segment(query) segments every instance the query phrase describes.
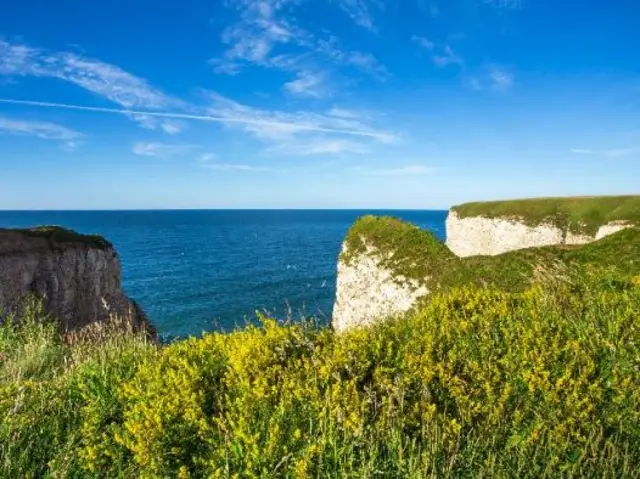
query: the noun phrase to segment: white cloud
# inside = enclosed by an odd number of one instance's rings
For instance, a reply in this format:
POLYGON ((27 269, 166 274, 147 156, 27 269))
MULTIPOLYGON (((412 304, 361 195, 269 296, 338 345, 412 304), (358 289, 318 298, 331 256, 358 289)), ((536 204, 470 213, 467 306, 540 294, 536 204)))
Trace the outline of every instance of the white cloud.
POLYGON ((269 167, 265 167, 243 164, 221 163, 202 163, 201 166, 209 169, 223 171, 232 171, 255 172, 259 172, 274 171, 274 169, 269 167))
POLYGON ((183 122, 172 120, 164 120, 160 118, 143 114, 127 115, 137 122, 142 127, 149 130, 160 130, 170 135, 174 135, 183 131, 186 127, 185 123, 183 122))
POLYGON ((427 50, 433 50, 435 47, 435 43, 427 38, 421 36, 415 35, 412 36, 412 41, 419 45, 421 47, 427 50))
POLYGON ((523 2, 522 0, 484 0, 484 3, 489 5, 495 8, 502 9, 516 9, 521 7, 523 2))
MULTIPOLYGON (((221 39, 228 47, 221 58, 214 58, 209 61, 216 72, 236 75, 244 65, 249 64, 286 71, 299 76, 303 71, 316 70, 321 63, 324 70, 328 67, 322 62, 328 58, 337 66, 350 66, 382 80, 389 74, 373 55, 364 52, 343 50, 335 36, 329 35, 322 38, 297 25, 295 19, 291 14, 291 8, 301 2, 297 0, 262 0, 258 1, 240 0, 230 0, 229 3, 239 11, 239 21, 229 26, 222 32, 221 39)), ((338 0, 347 8, 356 8, 364 0, 338 0)), ((366 25, 366 18, 356 13, 362 10, 349 10, 366 25)), ((368 0, 374 4, 379 2, 368 0)))
POLYGON ((0 133, 4 133, 23 136, 33 136, 41 139, 66 141, 70 144, 83 136, 81 133, 55 123, 47 122, 14 119, 6 117, 0 117, 0 133))
MULTIPOLYGON (((19 44, 13 44, 0 40, 0 75, 11 77, 29 77, 52 78, 73 84, 89 92, 127 109, 138 108, 153 110, 182 107, 182 102, 167 95, 151 85, 144 79, 127 72, 116 66, 73 53, 65 52, 52 52, 19 44)), ((169 124, 157 123, 147 117, 131 117, 145 128, 160 129, 170 134, 179 132, 177 124, 169 124)))
POLYGON ((488 77, 493 87, 499 89, 506 89, 511 88, 514 84, 514 78, 513 74, 501 66, 494 65, 490 67, 490 68, 488 77))
POLYGON ((334 138, 317 138, 315 139, 305 139, 297 141, 284 142, 269 150, 269 153, 281 155, 301 156, 322 155, 355 154, 365 154, 371 151, 370 145, 360 142, 334 138))
POLYGON ((342 108, 338 107, 332 107, 327 113, 328 115, 340 118, 349 119, 357 119, 362 117, 362 114, 357 112, 342 108))
POLYGON ((206 110, 207 114, 196 114, 177 112, 158 112, 87 106, 46 102, 4 99, 0 98, 0 103, 4 103, 22 105, 126 115, 147 115, 152 117, 222 123, 231 126, 235 126, 263 137, 278 136, 289 136, 293 134, 307 132, 318 132, 369 138, 384 143, 394 143, 400 140, 397 134, 369 126, 359 120, 301 111, 297 112, 284 112, 276 110, 262 110, 243 105, 213 92, 204 92, 211 104, 206 110))
POLYGON ((326 133, 367 138, 384 143, 392 143, 398 141, 397 135, 389 131, 381 130, 362 122, 358 119, 336 117, 324 114, 301 111, 293 112, 287 112, 276 110, 262 110, 238 103, 214 92, 205 93, 211 104, 207 112, 229 126, 243 129, 262 139, 273 140, 280 140, 289 139, 297 135, 312 133, 326 133))
POLYGON ((453 50, 449 45, 445 45, 443 51, 439 54, 433 56, 432 60, 436 66, 442 68, 446 67, 450 65, 463 65, 464 63, 463 59, 457 54, 453 50))
POLYGON ((320 98, 327 95, 327 89, 323 85, 325 78, 325 74, 321 72, 301 71, 298 74, 296 79, 286 83, 285 88, 286 91, 293 95, 304 97, 320 98))
POLYGON ((115 66, 96 60, 83 57, 74 53, 60 52, 50 52, 21 45, 16 45, 0 40, 0 74, 11 76, 27 76, 56 78, 76 85, 126 108, 140 108, 156 109, 174 106, 178 102, 149 85, 147 81, 131 74, 115 66))
POLYGON ((515 83, 514 74, 505 67, 496 64, 492 64, 485 67, 479 75, 467 78, 468 85, 472 89, 478 91, 484 90, 489 88, 496 90, 506 90, 512 88, 515 83))
POLYGON ((273 168, 246 164, 224 163, 214 162, 217 157, 214 153, 205 153, 198 158, 198 163, 201 167, 213 170, 224 171, 233 171, 256 172, 273 171, 273 168))
POLYGON ((384 80, 390 76, 389 72, 372 54, 356 51, 343 50, 336 36, 331 36, 327 39, 319 40, 315 46, 315 51, 319 53, 340 65, 351 67, 364 72, 379 80, 384 80))
POLYGON ((194 147, 193 145, 184 145, 168 144, 152 142, 136 142, 133 146, 132 151, 135 155, 164 158, 185 153, 194 147))
POLYGON ((631 156, 640 153, 640 147, 632 147, 628 148, 618 148, 605 150, 601 150, 583 149, 577 148, 571 149, 571 152, 575 154, 586 155, 601 156, 611 158, 621 158, 631 156))
POLYGON ((375 23, 373 10, 380 10, 384 8, 384 2, 377 0, 336 0, 339 6, 352 20, 355 24, 371 31, 377 31, 377 27, 375 23))
POLYGON ((360 172, 363 174, 373 176, 418 176, 430 174, 434 172, 434 168, 421 165, 407 165, 391 168, 354 168, 354 171, 360 172))

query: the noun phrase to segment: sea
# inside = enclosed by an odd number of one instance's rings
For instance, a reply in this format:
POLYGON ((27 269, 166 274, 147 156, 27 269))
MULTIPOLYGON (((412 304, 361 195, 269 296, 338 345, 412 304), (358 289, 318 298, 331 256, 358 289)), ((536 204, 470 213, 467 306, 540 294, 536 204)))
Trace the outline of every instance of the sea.
POLYGON ((257 311, 283 321, 312 317, 322 324, 330 321, 335 295, 337 261, 343 240, 349 228, 358 217, 368 214, 389 215, 408 221, 432 232, 444 242, 446 211, 314 210, 180 210, 148 211, 0 211, 0 227, 29 227, 39 225, 59 225, 83 233, 100 234, 113 243, 121 258, 124 291, 142 306, 165 341, 213 331, 226 331, 257 321, 257 311))

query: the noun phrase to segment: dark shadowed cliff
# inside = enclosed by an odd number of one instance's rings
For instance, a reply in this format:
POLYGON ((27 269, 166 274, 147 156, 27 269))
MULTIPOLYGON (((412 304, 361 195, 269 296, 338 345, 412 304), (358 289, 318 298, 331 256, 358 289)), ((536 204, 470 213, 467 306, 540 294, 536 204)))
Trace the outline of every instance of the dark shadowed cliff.
POLYGON ((71 331, 93 323, 107 321, 111 316, 128 320, 135 331, 145 329, 154 337, 156 332, 139 306, 125 295, 121 286, 121 269, 118 254, 110 243, 101 237, 84 235, 58 227, 42 227, 28 230, 18 230, 0 229, 0 309, 6 312, 16 312, 24 296, 35 295, 43 299, 46 310, 58 319, 62 330, 71 331))

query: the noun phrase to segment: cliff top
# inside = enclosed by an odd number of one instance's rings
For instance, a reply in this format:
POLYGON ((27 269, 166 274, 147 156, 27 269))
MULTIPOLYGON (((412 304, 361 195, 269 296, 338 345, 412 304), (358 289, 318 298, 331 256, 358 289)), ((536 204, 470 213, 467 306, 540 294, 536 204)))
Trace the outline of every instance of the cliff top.
POLYGON ((559 227, 563 230, 594 235, 600 226, 615 221, 624 221, 640 224, 640 195, 628 196, 602 196, 584 197, 542 198, 468 203, 451 207, 452 211, 462 218, 476 216, 490 218, 516 218, 530 226, 535 226, 546 223, 550 223, 559 227))
POLYGON ((42 226, 38 227, 25 229, 8 229, 0 228, 0 255, 5 254, 12 254, 30 249, 66 245, 78 245, 101 249, 111 248, 112 244, 99 235, 89 235, 81 234, 71 230, 56 226, 42 226))
POLYGON ((427 286, 430 290, 443 289, 472 284, 493 284, 507 291, 518 291, 527 286, 536 267, 552 266, 559 263, 614 267, 625 274, 640 275, 640 228, 629 228, 592 243, 581 246, 549 246, 512 251, 495 256, 478 256, 463 258, 457 257, 430 232, 395 218, 364 216, 355 223, 348 234, 345 243, 346 249, 341 256, 341 261, 348 264, 369 248, 373 248, 382 265, 394 273, 395 280, 403 283, 403 277, 415 280, 427 286))

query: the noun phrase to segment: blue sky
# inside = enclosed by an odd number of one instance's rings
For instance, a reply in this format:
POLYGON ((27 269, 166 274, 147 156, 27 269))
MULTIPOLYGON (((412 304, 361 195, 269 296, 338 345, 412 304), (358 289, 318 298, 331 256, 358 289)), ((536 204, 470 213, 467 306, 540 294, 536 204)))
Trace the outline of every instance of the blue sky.
POLYGON ((246 0, 161 2, 146 0, 101 2, 28 0, 4 4, 0 18, 0 209, 238 208, 444 208, 463 201, 534 196, 640 193, 640 41, 640 4, 631 0, 612 2, 589 0, 246 0))

